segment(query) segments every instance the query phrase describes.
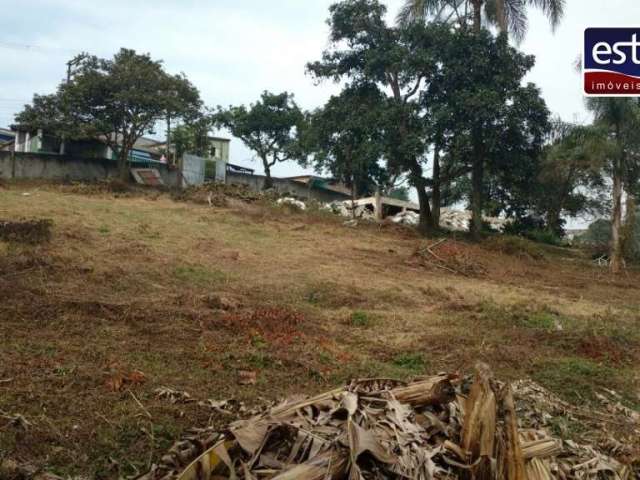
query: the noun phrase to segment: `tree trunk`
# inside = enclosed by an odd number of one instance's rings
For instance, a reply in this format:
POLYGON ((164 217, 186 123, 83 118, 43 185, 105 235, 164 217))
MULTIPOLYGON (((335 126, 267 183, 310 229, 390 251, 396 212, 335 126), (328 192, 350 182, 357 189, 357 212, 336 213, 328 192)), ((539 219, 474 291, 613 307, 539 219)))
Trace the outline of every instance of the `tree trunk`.
POLYGON ((432 192, 432 211, 433 225, 438 229, 440 225, 441 196, 440 173, 440 148, 439 143, 437 140, 434 147, 433 170, 432 179, 433 183, 432 192))
MULTIPOLYGON (((484 169, 484 160, 480 154, 480 150, 476 146, 473 150, 472 181, 471 207, 472 215, 472 219, 470 227, 470 232, 474 240, 480 240, 482 225, 482 189, 484 169)), ((473 10, 473 28, 475 33, 480 34, 482 25, 481 19, 483 0, 472 0, 473 10)), ((474 129, 473 135, 477 138, 473 140, 477 142, 480 135, 480 129, 474 129)))
POLYGON ((167 163, 168 165, 172 163, 171 160, 171 119, 170 115, 167 115, 166 121, 167 125, 166 138, 166 157, 167 163))
POLYGON ((481 15, 483 0, 472 0, 473 10, 473 28, 475 33, 480 33, 481 29, 481 15))
POLYGON ((266 179, 265 177, 264 189, 267 190, 273 188, 273 181, 271 175, 270 166, 268 160, 265 158, 263 158, 263 162, 265 174, 266 179))
MULTIPOLYGON (((356 190, 355 179, 352 175, 351 196, 351 205, 352 219, 356 219, 355 205, 356 195, 356 190)), ((309 185, 311 185, 311 181, 310 180, 309 185)))
POLYGON ((127 184, 129 181, 130 175, 128 161, 129 149, 123 146, 121 146, 118 154, 119 179, 127 184))
POLYGON ((472 170, 472 181, 471 206, 472 218, 470 228, 470 232, 474 240, 480 240, 482 228, 483 193, 484 161, 479 150, 480 149, 474 149, 474 154, 472 170))
POLYGON ((625 205, 626 208, 625 219, 622 236, 622 245, 621 249, 623 257, 628 260, 634 258, 638 254, 637 247, 635 243, 636 229, 636 200, 634 196, 627 191, 627 195, 625 205))
POLYGON ((561 208, 559 207, 557 208, 551 208, 547 213, 547 229, 555 234, 560 236, 562 233, 560 213, 561 208))
POLYGON ((622 225, 622 178, 619 166, 617 164, 614 169, 613 178, 613 203, 611 227, 611 240, 610 271, 613 273, 618 273, 621 271, 623 262, 622 257, 621 227, 622 225))
POLYGON ((421 233, 426 234, 434 230, 434 224, 430 204, 429 197, 426 190, 426 182, 422 176, 418 178, 414 177, 413 182, 417 191, 419 203, 420 215, 418 229, 421 233))
POLYGON ((508 33, 508 29, 506 16, 505 5, 505 0, 496 0, 496 14, 499 28, 501 33, 508 33))

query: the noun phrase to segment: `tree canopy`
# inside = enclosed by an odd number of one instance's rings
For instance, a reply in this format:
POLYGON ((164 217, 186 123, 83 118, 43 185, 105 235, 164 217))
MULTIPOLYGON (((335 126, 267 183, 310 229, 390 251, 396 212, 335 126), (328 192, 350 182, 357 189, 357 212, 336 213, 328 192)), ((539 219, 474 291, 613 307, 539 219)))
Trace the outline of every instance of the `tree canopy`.
POLYGON ((351 187, 354 197, 372 193, 376 188, 384 188, 388 174, 382 163, 384 146, 382 140, 384 126, 382 122, 385 102, 385 96, 372 84, 363 84, 344 89, 338 96, 331 97, 324 107, 317 110, 310 116, 309 123, 304 135, 307 153, 311 155, 311 160, 307 159, 304 164, 312 163, 318 172, 329 171, 333 177, 344 182, 347 186, 351 187))
POLYGON ((532 7, 539 9, 548 19, 552 27, 556 28, 564 14, 566 0, 405 0, 403 5, 398 15, 398 21, 402 23, 419 22, 430 20, 454 24, 463 29, 470 29, 478 17, 484 21, 485 25, 498 27, 502 32, 511 34, 517 41, 521 41, 527 33, 528 27, 528 21, 527 8, 532 7))
POLYGON ((122 49, 110 60, 84 54, 75 58, 76 68, 69 81, 61 84, 55 94, 42 97, 34 96, 34 102, 15 117, 18 123, 34 128, 42 128, 67 139, 100 138, 117 153, 121 177, 126 180, 129 176, 127 165, 130 150, 138 139, 145 134, 153 132, 157 122, 169 115, 187 117, 200 110, 201 102, 198 90, 182 75, 171 75, 165 71, 160 61, 155 61, 147 54, 137 54, 134 50, 122 49))
POLYGON ((234 136, 242 140, 262 161, 266 177, 265 188, 272 187, 271 168, 279 162, 300 159, 299 129, 304 121, 304 114, 295 102, 293 93, 284 92, 276 95, 265 90, 258 101, 248 107, 244 106, 231 106, 227 108, 218 107, 218 111, 213 117, 213 121, 216 125, 227 128, 234 136))
MULTIPOLYGON (((534 161, 539 152, 547 125, 548 112, 537 88, 532 85, 522 86, 522 79, 533 65, 533 58, 522 54, 509 45, 505 36, 494 37, 487 31, 473 33, 461 29, 455 30, 444 24, 411 22, 390 27, 385 21, 386 8, 376 0, 345 0, 330 7, 330 46, 324 53, 321 60, 309 64, 308 69, 317 78, 345 82, 348 89, 363 84, 374 85, 386 97, 380 117, 384 119, 383 154, 389 174, 405 173, 417 191, 421 209, 421 229, 437 228, 443 189, 472 172, 475 181, 471 183, 470 202, 474 207, 474 218, 480 219, 484 197, 484 170, 511 162, 520 164, 534 161), (444 164, 442 173, 439 165, 441 154, 444 164)), ((478 232, 480 223, 475 222, 478 232)))

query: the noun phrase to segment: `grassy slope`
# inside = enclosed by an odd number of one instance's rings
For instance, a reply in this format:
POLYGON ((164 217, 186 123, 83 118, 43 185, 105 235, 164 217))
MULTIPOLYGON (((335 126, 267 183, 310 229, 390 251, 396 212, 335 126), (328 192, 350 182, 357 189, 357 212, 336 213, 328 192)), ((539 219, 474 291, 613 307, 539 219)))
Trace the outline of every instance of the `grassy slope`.
POLYGON ((0 244, 0 411, 23 414, 32 425, 25 431, 0 424, 0 456, 47 465, 55 472, 88 474, 111 478, 147 469, 186 428, 229 421, 194 404, 172 405, 155 397, 153 390, 164 385, 187 391, 196 399, 234 398, 251 403, 294 393, 324 390, 352 376, 369 375, 409 377, 426 371, 468 369, 479 359, 489 362, 502 378, 533 377, 573 401, 588 401, 598 386, 618 389, 631 402, 638 402, 640 325, 640 275, 633 273, 616 280, 575 256, 548 251, 543 261, 502 254, 488 248, 450 241, 441 248, 444 256, 452 245, 470 262, 484 265, 486 273, 469 278, 412 262, 412 254, 422 241, 406 230, 394 227, 344 228, 337 219, 240 204, 224 209, 176 202, 165 196, 80 195, 58 187, 31 188, 31 196, 21 195, 27 187, 0 188, 0 219, 52 218, 55 222, 53 243, 40 247, 0 244), (143 372, 147 381, 113 392, 108 380, 137 369, 143 372), (242 369, 259 371, 257 385, 238 385, 237 374, 242 369), (225 313, 215 308, 217 294, 240 304, 239 311, 225 313))

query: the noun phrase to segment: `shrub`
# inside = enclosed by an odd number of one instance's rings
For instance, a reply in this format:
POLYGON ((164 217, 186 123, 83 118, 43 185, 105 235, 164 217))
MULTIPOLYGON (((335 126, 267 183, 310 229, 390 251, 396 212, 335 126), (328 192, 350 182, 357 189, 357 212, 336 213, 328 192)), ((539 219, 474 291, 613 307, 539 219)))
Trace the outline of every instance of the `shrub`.
POLYGON ((532 241, 522 237, 507 235, 502 235, 493 237, 492 237, 485 242, 486 247, 492 250, 509 255, 514 255, 527 257, 538 260, 543 259, 545 255, 542 249, 532 241))
POLYGON ((559 246, 563 244, 562 238, 564 235, 564 230, 556 231, 549 228, 543 219, 529 216, 518 218, 512 222, 506 224, 503 233, 513 236, 523 237, 536 242, 559 246))

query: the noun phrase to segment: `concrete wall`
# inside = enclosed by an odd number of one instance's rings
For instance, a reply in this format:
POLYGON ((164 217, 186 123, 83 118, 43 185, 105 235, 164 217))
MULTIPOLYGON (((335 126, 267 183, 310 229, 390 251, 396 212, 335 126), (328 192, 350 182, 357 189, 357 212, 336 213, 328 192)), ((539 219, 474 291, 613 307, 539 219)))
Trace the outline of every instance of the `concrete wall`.
MULTIPOLYGON (((92 181, 103 180, 118 176, 117 162, 111 160, 91 158, 82 158, 62 155, 39 153, 15 153, 15 160, 12 160, 12 152, 0 151, 0 179, 41 179, 79 181, 92 181)), ((169 170, 166 165, 153 163, 151 166, 158 169, 166 185, 175 187, 178 178, 177 171, 169 170)), ((150 164, 132 163, 132 167, 147 168, 150 164)))
POLYGON ((221 159, 228 163, 229 159, 230 142, 225 140, 217 139, 211 139, 211 146, 216 148, 216 153, 213 159, 221 159))
MULTIPOLYGON (((296 198, 305 199, 312 198, 324 203, 328 203, 337 200, 346 200, 350 197, 315 188, 310 189, 306 186, 286 179, 273 178, 274 188, 279 192, 296 198)), ((264 189, 266 177, 261 175, 252 175, 230 172, 226 172, 226 184, 236 184, 247 185, 253 190, 258 191, 264 189)))

